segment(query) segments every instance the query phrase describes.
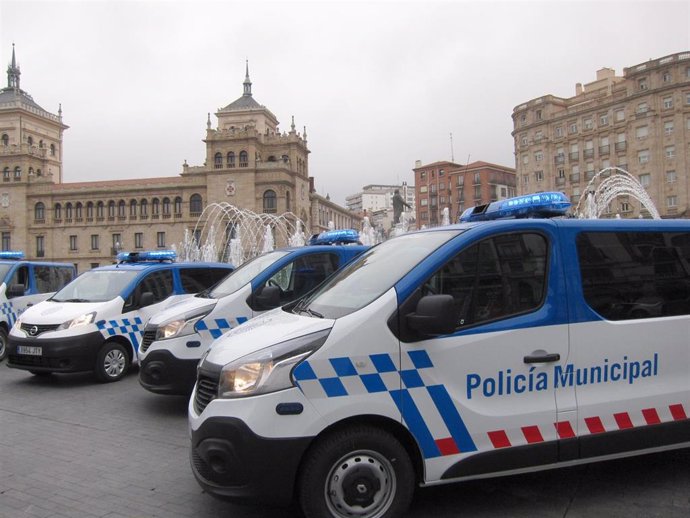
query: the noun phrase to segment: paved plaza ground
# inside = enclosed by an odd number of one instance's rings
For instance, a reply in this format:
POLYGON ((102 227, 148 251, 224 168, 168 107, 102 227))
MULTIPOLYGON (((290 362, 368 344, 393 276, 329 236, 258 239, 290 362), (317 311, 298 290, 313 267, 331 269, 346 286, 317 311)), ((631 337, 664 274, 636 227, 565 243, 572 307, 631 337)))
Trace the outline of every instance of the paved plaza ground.
MULTIPOLYGON (((91 375, 53 376, 39 379, 23 371, 9 369, 0 363, 0 518, 57 517, 84 518, 161 517, 296 518, 301 515, 294 509, 271 509, 228 504, 203 493, 193 477, 188 460, 189 441, 187 433, 186 398, 152 395, 138 385, 136 370, 118 384, 98 384, 91 375)), ((406 518, 495 517, 664 517, 690 517, 690 449, 561 470, 420 489, 406 518)))

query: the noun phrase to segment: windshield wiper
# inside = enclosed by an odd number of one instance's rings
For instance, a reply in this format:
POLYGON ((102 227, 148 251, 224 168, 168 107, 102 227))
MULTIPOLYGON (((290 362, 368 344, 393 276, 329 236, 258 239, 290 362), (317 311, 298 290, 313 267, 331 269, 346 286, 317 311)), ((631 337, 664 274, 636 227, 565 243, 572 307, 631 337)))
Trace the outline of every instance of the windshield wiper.
POLYGON ((53 297, 52 301, 57 302, 91 302, 90 300, 86 299, 79 298, 65 299, 54 299, 53 297))
POLYGON ((306 313, 310 315, 311 316, 319 318, 324 318, 324 316, 320 313, 313 310, 307 307, 303 307, 305 308, 300 308, 299 307, 298 312, 302 313, 306 313))

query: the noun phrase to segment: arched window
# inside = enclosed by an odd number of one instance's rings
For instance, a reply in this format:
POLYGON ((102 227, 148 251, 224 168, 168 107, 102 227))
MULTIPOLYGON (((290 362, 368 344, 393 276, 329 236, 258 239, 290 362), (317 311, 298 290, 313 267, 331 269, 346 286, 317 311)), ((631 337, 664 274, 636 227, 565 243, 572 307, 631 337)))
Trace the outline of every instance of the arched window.
POLYGON ((230 168, 234 168, 235 166, 235 153, 233 152, 228 152, 227 155, 227 167, 230 168))
POLYGON ((41 175, 42 177, 42 174, 41 169, 37 169, 36 171, 36 175, 40 177, 41 175))
POLYGON ((83 204, 79 201, 75 206, 75 217, 77 220, 81 220, 83 216, 83 204))
POLYGON ((27 144, 28 142, 29 147, 33 146, 33 139, 30 135, 27 139, 27 144))
POLYGON ((54 207, 54 219, 59 222, 62 218, 62 207, 60 203, 56 203, 54 207))
POLYGON ((147 217, 148 213, 148 202, 146 199, 142 199, 140 203, 140 215, 143 217, 147 217))
POLYGON ((170 200, 168 197, 164 197, 162 203, 162 211, 163 215, 170 215, 170 204, 171 206, 170 200))
POLYGON ((94 216, 94 206, 93 202, 89 201, 88 203, 87 201, 86 212, 86 216, 88 220, 92 220, 94 216))
POLYGON ((97 201, 97 206, 96 210, 97 214, 96 214, 98 219, 102 220, 104 217, 104 202, 100 201, 98 203, 97 201))
POLYGON ((130 213, 130 217, 136 217, 137 215, 137 202, 135 199, 131 199, 133 200, 130 200, 130 210, 129 215, 130 213))
POLYGON ((152 216, 158 216, 160 212, 160 202, 158 198, 153 198, 152 202, 152 206, 151 213, 152 211, 152 216))
POLYGON ((10 171, 9 167, 5 167, 3 170, 3 180, 5 181, 9 181, 10 179, 10 171))
POLYGON ((35 220, 44 220, 45 218, 45 207, 44 203, 40 202, 39 202, 35 204, 34 215, 35 220))
POLYGON ((182 211, 182 198, 178 196, 178 197, 175 198, 174 203, 174 214, 179 215, 181 215, 182 211))
POLYGON ((275 191, 269 189, 264 192, 263 197, 263 213, 275 213, 277 209, 277 200, 275 191))
POLYGON ((109 218, 113 218, 115 217, 116 207, 114 200, 110 200, 108 203, 108 216, 109 218))
POLYGON ((219 152, 215 154, 214 159, 214 166, 217 170, 218 169, 222 168, 222 154, 219 152))
POLYGON ((1 138, 3 147, 4 146, 8 146, 9 144, 9 138, 7 134, 3 134, 1 138))
POLYGON ((197 194, 193 194, 190 198, 190 215, 197 215, 201 214, 203 209, 202 206, 203 204, 201 195, 197 194))
POLYGON ((248 167, 248 153, 245 151, 241 151, 239 155, 239 167, 248 167))
POLYGON ((51 156, 55 156, 55 153, 56 149, 54 144, 51 144, 50 148, 50 152, 51 156))
POLYGON ((33 167, 29 167, 28 172, 29 176, 33 176, 34 172, 33 167))
POLYGON ((65 217, 67 220, 71 220, 73 216, 73 207, 72 203, 67 203, 65 207, 65 217))
POLYGON ((21 169, 18 165, 14 170, 14 178, 17 179, 21 178, 21 169))
POLYGON ((287 211, 291 211, 291 202, 290 191, 286 191, 286 209, 287 211))
POLYGON ((126 216, 126 203, 123 199, 118 202, 118 217, 123 218, 127 217, 126 216))

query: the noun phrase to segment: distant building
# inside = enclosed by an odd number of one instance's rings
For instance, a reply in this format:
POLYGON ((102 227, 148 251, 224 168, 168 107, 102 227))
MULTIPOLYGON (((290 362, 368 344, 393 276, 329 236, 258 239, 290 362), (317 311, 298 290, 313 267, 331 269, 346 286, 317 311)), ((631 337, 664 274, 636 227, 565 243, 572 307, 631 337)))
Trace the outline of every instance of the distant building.
MULTIPOLYGON (((622 76, 616 76, 614 70, 607 68, 598 70, 596 81, 583 85, 576 83, 575 96, 567 98, 545 95, 521 104, 513 109, 513 133, 519 194, 538 191, 561 191, 568 195, 575 206, 588 190, 594 190, 597 184, 587 185, 598 172, 609 167, 617 166, 631 173, 646 190, 662 217, 689 217, 690 211, 690 53, 686 51, 625 68, 622 76)), ((608 206, 607 216, 635 217, 648 214, 632 196, 620 196, 608 206)))
POLYGON ((375 184, 365 185, 361 191, 346 197, 346 205, 349 210, 359 215, 369 217, 372 226, 382 226, 387 232, 393 225, 393 207, 392 200, 395 192, 397 189, 405 201, 413 209, 406 209, 408 223, 412 223, 416 220, 415 203, 415 188, 404 182, 400 185, 389 185, 375 184))
POLYGON ((439 161, 424 166, 418 160, 414 169, 415 179, 417 225, 431 227, 441 225, 443 221, 443 209, 448 208, 450 223, 457 222, 459 215, 467 208, 515 196, 515 169, 481 161, 472 162, 466 165, 462 165, 447 161, 439 161))
POLYGON ((182 242, 186 231, 193 231, 205 207, 211 204, 223 202, 259 213, 279 214, 291 213, 305 223, 304 234, 319 233, 332 220, 337 228, 359 228, 361 217, 315 193, 313 178, 309 174, 306 130, 297 133, 293 119, 289 132, 279 131, 276 116, 253 98, 248 70, 244 82, 242 96, 216 112, 217 126, 213 128, 209 113, 205 137, 206 159, 202 166, 183 165, 178 176, 147 178, 144 170, 137 179, 64 183, 62 161, 64 124, 61 109, 56 116, 41 108, 28 93, 20 88, 20 72, 13 49, 7 87, 0 90, 0 233, 2 249, 22 249, 29 259, 41 258, 75 263, 80 271, 112 262, 117 251, 168 248, 182 242))

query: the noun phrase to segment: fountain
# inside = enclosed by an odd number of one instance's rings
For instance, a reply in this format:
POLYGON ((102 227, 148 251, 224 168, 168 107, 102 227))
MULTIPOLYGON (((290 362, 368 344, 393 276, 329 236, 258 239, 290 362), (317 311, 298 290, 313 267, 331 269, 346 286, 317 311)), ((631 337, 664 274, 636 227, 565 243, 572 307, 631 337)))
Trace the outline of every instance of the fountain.
POLYGON ((261 213, 257 214, 248 209, 241 209, 225 202, 209 204, 205 207, 192 232, 185 231, 183 241, 179 246, 178 261, 215 261, 230 262, 237 267, 247 260, 277 247, 296 246, 305 241, 303 230, 304 224, 297 216, 290 212, 279 215, 261 213))
POLYGON ((362 225, 362 229, 359 233, 359 237, 361 244, 371 246, 377 243, 377 237, 375 229, 371 225, 368 216, 364 216, 362 225))
POLYGON ((607 212, 610 202, 619 196, 624 195, 631 196, 640 202, 642 206, 648 211, 652 219, 660 219, 659 213, 649 195, 636 178, 625 170, 617 167, 608 167, 598 172, 589 182, 585 188, 585 196, 581 197, 573 212, 576 216, 582 218, 595 219, 607 212), (606 177, 595 189, 594 185, 600 177, 606 177))
POLYGON ((444 226, 450 225, 450 210, 448 207, 444 207, 442 213, 442 220, 441 225, 444 226))

